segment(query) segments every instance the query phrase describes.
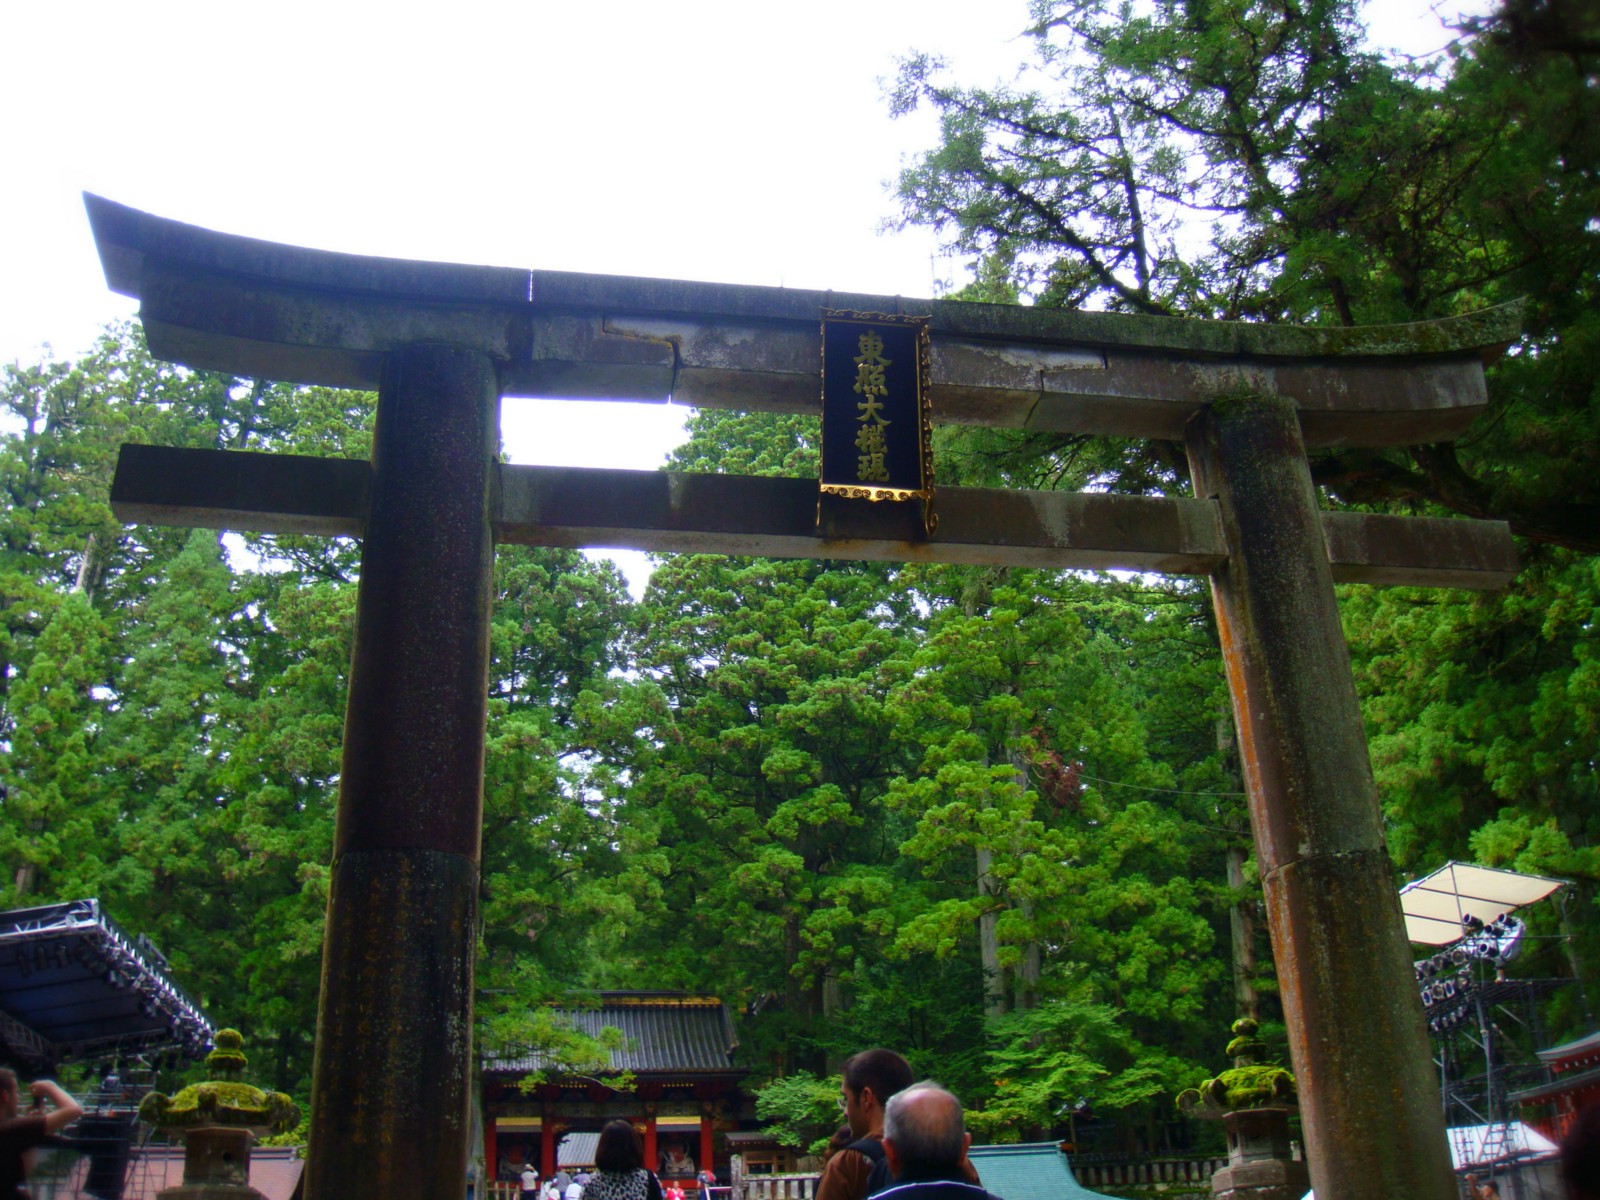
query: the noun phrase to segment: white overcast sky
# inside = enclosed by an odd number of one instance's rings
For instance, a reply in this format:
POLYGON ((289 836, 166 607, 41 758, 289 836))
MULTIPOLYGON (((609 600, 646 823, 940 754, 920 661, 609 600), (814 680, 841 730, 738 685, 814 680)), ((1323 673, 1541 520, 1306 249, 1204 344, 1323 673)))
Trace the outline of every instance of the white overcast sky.
MULTIPOLYGON (((5 167, 0 212, 0 362, 37 360, 46 342, 63 358, 85 350, 105 322, 134 314, 134 304, 107 291, 79 200, 85 189, 153 213, 232 233, 321 248, 408 258, 919 296, 960 274, 923 232, 878 233, 895 208, 886 186, 903 159, 935 142, 929 114, 891 122, 881 90, 898 57, 916 49, 948 57, 966 82, 993 83, 1026 58, 1026 0, 815 0, 803 5, 740 0, 566 2, 466 0, 434 5, 317 0, 83 3, 76 0, 0 0, 0 125, 5 167)), ((682 412, 653 405, 608 412, 603 452, 572 405, 507 400, 504 433, 512 461, 654 469, 677 439, 682 412)), ((1378 41, 1416 54, 1445 41, 1429 0, 1375 0, 1368 17, 1383 24, 1378 41)), ((1473 0, 1443 0, 1447 17, 1473 0)))

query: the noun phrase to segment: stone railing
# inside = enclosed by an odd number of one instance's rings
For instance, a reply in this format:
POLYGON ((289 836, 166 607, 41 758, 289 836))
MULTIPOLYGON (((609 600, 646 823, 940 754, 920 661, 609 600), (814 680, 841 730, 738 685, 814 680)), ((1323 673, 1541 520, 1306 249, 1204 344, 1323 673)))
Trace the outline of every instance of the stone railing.
POLYGON ((814 1173, 798 1174, 749 1175, 743 1177, 732 1191, 731 1200, 812 1200, 820 1177, 814 1173))
POLYGON ((1185 1159, 1170 1158, 1148 1159, 1125 1158, 1118 1156, 1087 1155, 1070 1158, 1073 1175, 1081 1185, 1091 1188, 1111 1187, 1119 1185, 1154 1186, 1165 1184, 1185 1184, 1208 1185, 1212 1175, 1228 1165, 1226 1156, 1185 1159))

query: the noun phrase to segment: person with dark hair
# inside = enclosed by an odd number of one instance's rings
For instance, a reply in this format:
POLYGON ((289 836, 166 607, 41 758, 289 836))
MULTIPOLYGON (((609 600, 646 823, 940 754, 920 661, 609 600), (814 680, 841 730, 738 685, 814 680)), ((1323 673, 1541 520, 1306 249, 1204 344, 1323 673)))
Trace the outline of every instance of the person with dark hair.
POLYGON ((36 1111, 20 1116, 20 1087, 16 1074, 0 1067, 0 1196, 7 1200, 28 1195, 25 1189, 29 1152, 81 1116, 83 1109, 72 1097, 51 1080, 38 1080, 28 1086, 36 1111), (47 1101, 51 1107, 47 1112, 42 1107, 47 1101))
POLYGON ((999 1200, 972 1180, 967 1154, 972 1137, 965 1131, 962 1106, 953 1094, 935 1084, 923 1082, 899 1092, 888 1100, 884 1117, 883 1149, 894 1183, 875 1195, 902 1200, 999 1200))
POLYGON ((629 1121, 619 1119, 608 1122, 602 1129, 595 1152, 596 1173, 582 1190, 581 1200, 663 1200, 661 1185, 656 1175, 643 1166, 643 1144, 640 1136, 629 1121))
POLYGON ((866 1200, 875 1167, 884 1158, 881 1144, 884 1106, 893 1095, 912 1084, 914 1076, 906 1059, 891 1050, 877 1048, 860 1052, 846 1061, 842 1069, 840 1104, 854 1140, 829 1158, 824 1168, 814 1200, 866 1200))
POLYGON ((847 1147, 855 1139, 848 1122, 841 1125, 829 1139, 821 1155, 824 1166, 840 1151, 847 1147))
POLYGON ((1561 1143, 1560 1156, 1562 1176, 1568 1190, 1569 1200, 1600 1200, 1600 1101, 1587 1106, 1577 1114, 1561 1143))

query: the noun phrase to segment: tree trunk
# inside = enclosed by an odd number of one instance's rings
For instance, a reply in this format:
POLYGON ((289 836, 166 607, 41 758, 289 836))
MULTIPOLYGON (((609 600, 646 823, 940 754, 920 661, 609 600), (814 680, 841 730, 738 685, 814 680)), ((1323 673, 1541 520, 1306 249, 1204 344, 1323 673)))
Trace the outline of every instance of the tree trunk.
MULTIPOLYGON (((979 916, 978 927, 981 959, 983 971, 984 1011, 986 1020, 997 1018, 1007 1011, 1003 973, 999 963, 997 931, 997 912, 985 911, 979 916)), ((988 897, 995 894, 996 886, 991 870, 992 853, 988 848, 980 846, 976 851, 979 896, 988 897)))
MULTIPOLYGON (((1038 985, 1041 973, 1041 948, 1037 941, 1030 940, 1022 949, 1020 962, 1014 974, 1014 1008, 1018 1010, 1032 1009, 1036 1004, 1038 985)), ((1028 772, 1027 761, 1019 750, 1012 750, 1011 761, 1019 794, 1025 795, 1028 784, 1028 772)), ((1035 907, 1030 899, 1020 897, 1016 902, 1020 914, 1031 923, 1035 907)))
MULTIPOLYGON (((1231 845, 1226 852, 1226 882, 1234 897, 1229 908, 1232 971, 1235 997, 1235 1016, 1259 1020, 1259 995, 1254 983, 1257 966, 1255 953, 1256 931, 1256 906, 1254 896, 1243 896, 1245 886, 1244 869, 1246 850, 1243 845, 1231 845)), ((1223 714, 1216 722, 1216 742, 1230 778, 1238 780, 1238 756, 1231 714, 1223 714)))
POLYGON ((1246 854, 1243 846, 1233 845, 1227 848, 1227 884, 1235 896, 1229 910, 1232 951, 1232 965, 1235 1001, 1235 1016, 1259 1019, 1259 997, 1254 982, 1256 968, 1255 949, 1255 921, 1254 900, 1241 894, 1245 887, 1244 866, 1246 854))
POLYGON ((103 562, 96 535, 91 532, 86 539, 84 550, 75 579, 74 590, 84 595, 86 599, 92 601, 94 591, 97 587, 102 572, 103 562))
POLYGON ((826 1019, 830 1019, 844 1008, 841 984, 837 976, 830 974, 824 978, 822 985, 821 1006, 822 1015, 826 1019))

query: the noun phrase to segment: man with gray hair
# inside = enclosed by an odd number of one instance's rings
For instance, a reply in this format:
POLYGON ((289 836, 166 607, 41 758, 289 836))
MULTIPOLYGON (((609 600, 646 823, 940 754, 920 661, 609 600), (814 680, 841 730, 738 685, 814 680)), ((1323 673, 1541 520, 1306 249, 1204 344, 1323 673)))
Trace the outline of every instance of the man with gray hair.
POLYGON ((894 1184, 874 1194, 874 1199, 892 1197, 899 1200, 1000 1200, 976 1183, 976 1175, 966 1157, 972 1138, 965 1130, 962 1106, 953 1094, 934 1083, 922 1081, 892 1096, 885 1108, 883 1142, 884 1155, 894 1184))

